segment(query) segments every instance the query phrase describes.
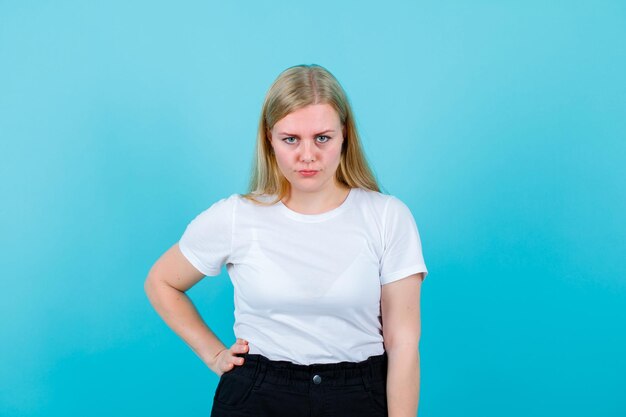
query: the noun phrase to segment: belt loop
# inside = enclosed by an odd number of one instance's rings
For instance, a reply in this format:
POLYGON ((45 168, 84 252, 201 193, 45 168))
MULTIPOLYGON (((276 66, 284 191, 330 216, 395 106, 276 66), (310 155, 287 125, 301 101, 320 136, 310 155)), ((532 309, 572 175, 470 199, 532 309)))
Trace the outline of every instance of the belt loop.
POLYGON ((369 366, 365 367, 360 367, 362 380, 365 387, 367 391, 370 391, 371 387, 370 381, 370 377, 369 373, 370 371, 369 366))
POLYGON ((378 379, 382 377, 386 379, 387 373, 387 369, 388 361, 387 352, 385 351, 380 355, 376 356, 375 361, 372 361, 372 372, 373 378, 378 379))
POLYGON ((266 364, 262 362, 260 358, 258 358, 256 362, 256 366, 254 374, 255 375, 255 379, 254 388, 258 388, 261 384, 263 381, 265 375, 266 365, 266 364))
POLYGON ((286 374, 286 382, 289 386, 290 385, 294 384, 294 374, 293 370, 291 366, 287 366, 285 370, 287 371, 286 374))

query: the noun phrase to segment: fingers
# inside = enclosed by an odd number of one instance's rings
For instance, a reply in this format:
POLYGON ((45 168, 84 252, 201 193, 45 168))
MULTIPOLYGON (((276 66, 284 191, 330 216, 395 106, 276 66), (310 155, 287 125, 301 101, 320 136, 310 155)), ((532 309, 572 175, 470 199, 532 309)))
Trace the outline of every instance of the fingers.
POLYGON ((238 358, 234 356, 230 356, 230 357, 224 359, 221 366, 222 371, 225 372, 231 371, 236 365, 240 365, 237 360, 238 359, 244 359, 242 358, 238 358))
POLYGON ((237 338, 236 342, 228 349, 229 353, 225 359, 224 357, 224 364, 222 369, 226 372, 232 370, 236 366, 241 366, 244 362, 244 358, 236 356, 236 354, 245 353, 249 351, 248 341, 244 339, 237 338))
POLYGON ((231 346, 231 350, 234 354, 241 353, 246 353, 249 349, 248 343, 246 340, 238 338, 236 342, 236 343, 231 346))

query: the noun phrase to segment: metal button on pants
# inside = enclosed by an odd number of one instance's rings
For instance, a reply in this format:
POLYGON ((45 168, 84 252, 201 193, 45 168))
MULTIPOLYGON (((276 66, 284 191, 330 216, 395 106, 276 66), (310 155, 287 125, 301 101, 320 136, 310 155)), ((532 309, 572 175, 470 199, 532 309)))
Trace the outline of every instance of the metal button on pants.
POLYGON ((211 417, 354 417, 387 417, 386 381, 387 371, 387 354, 373 356, 362 362, 347 362, 324 364, 300 365, 285 361, 273 361, 262 355, 245 353, 236 355, 244 358, 244 364, 236 367, 222 375, 215 392, 211 417))

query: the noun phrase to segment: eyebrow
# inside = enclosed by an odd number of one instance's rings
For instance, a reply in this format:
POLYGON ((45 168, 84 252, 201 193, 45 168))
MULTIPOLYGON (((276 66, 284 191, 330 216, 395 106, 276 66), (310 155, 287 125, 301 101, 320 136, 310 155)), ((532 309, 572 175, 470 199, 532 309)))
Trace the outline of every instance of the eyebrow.
MULTIPOLYGON (((333 133, 336 131, 332 129, 328 129, 326 130, 315 134, 315 136, 318 136, 327 133, 333 133)), ((277 134, 280 135, 286 135, 290 137, 299 137, 298 135, 285 132, 281 132, 277 134)))

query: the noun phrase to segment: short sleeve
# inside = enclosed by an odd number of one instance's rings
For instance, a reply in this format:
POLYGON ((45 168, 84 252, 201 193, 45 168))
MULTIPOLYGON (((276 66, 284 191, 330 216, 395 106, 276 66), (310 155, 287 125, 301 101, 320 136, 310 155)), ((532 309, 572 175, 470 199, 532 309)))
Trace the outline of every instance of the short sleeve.
POLYGON ((231 254, 235 203, 236 203, 235 194, 229 197, 221 199, 199 214, 189 223, 179 241, 179 247, 182 253, 194 267, 207 276, 216 276, 220 274, 222 266, 228 262, 231 254))
POLYGON ((383 253, 380 262, 380 277, 381 285, 387 284, 414 274, 424 272, 424 279, 428 273, 424 260, 419 232, 413 216, 408 206, 396 197, 391 196, 386 204, 384 211, 383 253))

